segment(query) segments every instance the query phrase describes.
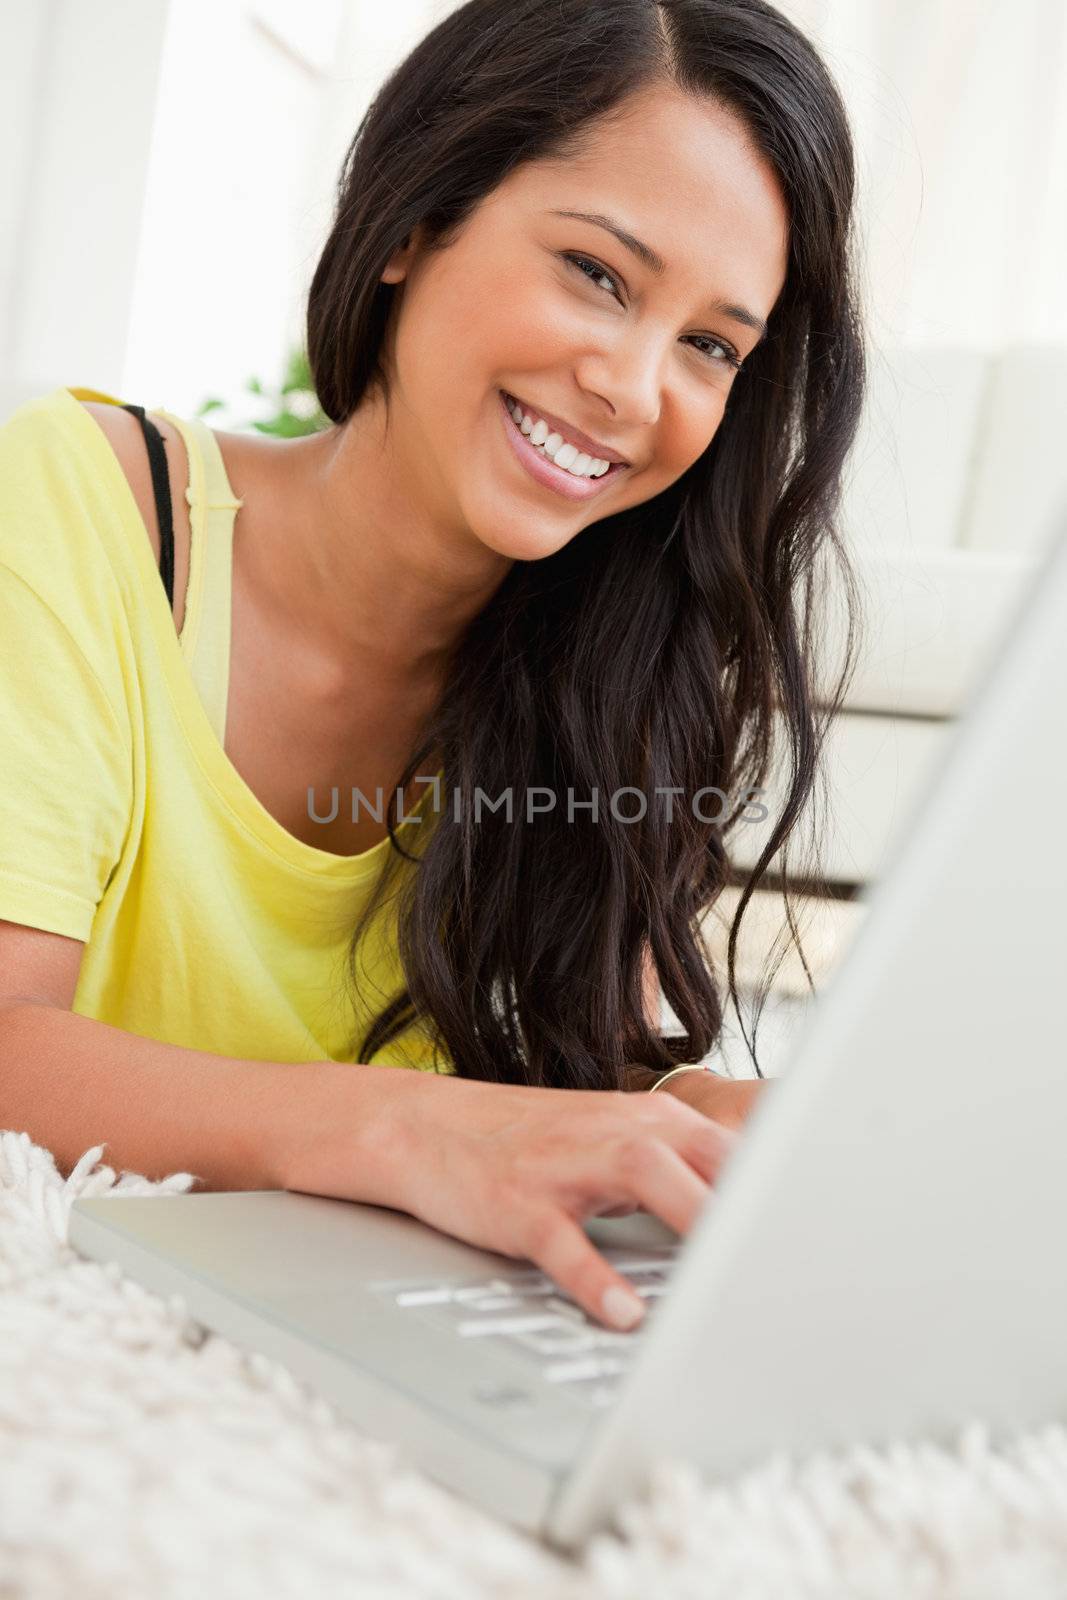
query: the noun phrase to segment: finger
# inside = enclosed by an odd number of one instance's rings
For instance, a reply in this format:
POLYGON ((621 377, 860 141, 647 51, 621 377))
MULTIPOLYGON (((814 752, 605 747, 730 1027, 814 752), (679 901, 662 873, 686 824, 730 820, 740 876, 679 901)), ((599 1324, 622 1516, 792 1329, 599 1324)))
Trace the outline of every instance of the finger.
MULTIPOLYGON (((645 1313, 644 1303, 626 1278, 614 1269, 596 1249, 581 1226, 562 1209, 548 1208, 535 1213, 527 1222, 523 1247, 528 1257, 559 1284, 591 1316, 616 1329, 635 1327, 645 1313)), ((703 1208, 710 1188, 680 1155, 659 1138, 644 1135, 611 1148, 611 1169, 599 1182, 600 1195, 626 1193, 644 1209, 657 1216, 681 1236, 687 1233, 703 1208)))
POLYGON ((592 1243, 582 1227, 562 1209, 551 1209, 537 1214, 530 1220, 524 1249, 529 1258, 544 1272, 592 1318, 617 1331, 637 1326, 645 1314, 645 1304, 625 1278, 613 1269, 592 1243))
POLYGON ((666 1142, 709 1184, 716 1182, 739 1137, 738 1131, 713 1120, 673 1097, 661 1096, 675 1111, 656 1108, 658 1136, 666 1142))
POLYGON ((621 1171, 627 1188, 643 1209, 657 1216, 679 1235, 686 1236, 703 1211, 711 1186, 690 1163, 662 1137, 646 1137, 626 1142, 621 1171))

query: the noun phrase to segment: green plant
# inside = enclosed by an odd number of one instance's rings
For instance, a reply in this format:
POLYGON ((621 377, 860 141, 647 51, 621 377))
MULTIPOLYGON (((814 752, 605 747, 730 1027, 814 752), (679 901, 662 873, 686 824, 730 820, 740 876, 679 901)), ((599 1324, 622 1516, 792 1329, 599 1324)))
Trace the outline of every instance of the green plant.
MULTIPOLYGON (((269 389, 255 375, 247 381, 245 393, 254 396, 260 401, 258 418, 233 425, 284 438, 300 437, 317 432, 330 425, 329 420, 321 410, 313 386, 310 368, 306 354, 301 348, 291 352, 288 358, 284 377, 280 385, 269 389)), ((235 410, 219 397, 210 397, 201 404, 196 415, 202 417, 220 411, 231 412, 235 410)))

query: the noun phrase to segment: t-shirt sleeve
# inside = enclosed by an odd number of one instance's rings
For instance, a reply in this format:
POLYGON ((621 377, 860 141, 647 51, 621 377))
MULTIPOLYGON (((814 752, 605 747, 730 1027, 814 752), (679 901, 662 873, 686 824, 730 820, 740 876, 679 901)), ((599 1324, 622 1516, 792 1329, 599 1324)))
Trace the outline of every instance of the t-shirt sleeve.
POLYGON ((90 933, 96 909, 119 860, 132 815, 133 771, 130 733, 68 627, 27 579, 0 560, 0 918, 85 941, 90 933))

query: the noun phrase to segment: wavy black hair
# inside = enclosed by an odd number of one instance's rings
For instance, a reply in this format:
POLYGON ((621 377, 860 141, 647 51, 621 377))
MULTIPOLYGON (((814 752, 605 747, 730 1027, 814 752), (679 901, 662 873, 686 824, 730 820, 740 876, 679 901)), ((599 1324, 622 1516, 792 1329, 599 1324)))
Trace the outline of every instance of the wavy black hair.
MULTIPOLYGON (((718 103, 738 114, 780 182, 790 219, 787 277, 763 339, 734 380, 719 428, 705 453, 664 493, 588 526, 544 560, 518 561, 457 643, 443 692, 399 785, 405 790, 430 752, 442 752, 446 805, 411 855, 397 837, 392 803, 384 871, 352 935, 348 978, 358 986, 357 955, 372 915, 395 902, 397 945, 406 983, 353 1042, 353 1060, 368 1061, 416 1022, 461 1077, 592 1090, 631 1088, 634 1065, 659 1071, 706 1057, 723 1033, 723 993, 702 926, 733 875, 726 843, 745 811, 744 793, 768 786, 784 743, 790 772, 784 805, 738 900, 726 956, 728 990, 740 1017, 736 977, 737 928, 754 891, 815 792, 825 731, 852 679, 858 589, 836 527, 843 467, 859 424, 866 370, 854 251, 854 152, 843 100, 819 54, 798 28, 762 0, 472 0, 434 27, 383 84, 359 125, 341 170, 335 219, 312 280, 307 309, 307 349, 319 402, 333 424, 344 424, 375 383, 387 388, 380 358, 395 288, 379 281, 387 262, 421 223, 431 248, 446 248, 479 203, 520 163, 576 155, 595 121, 657 82, 718 103), (493 798, 542 786, 558 796, 676 787, 687 797, 714 784, 733 802, 721 821, 702 822, 691 804, 649 804, 643 821, 551 811, 524 827, 474 812, 475 789, 493 798), (820 699, 815 687, 828 554, 847 603, 846 651, 837 682, 820 699), (642 978, 647 951, 683 1034, 662 1036, 646 1017, 642 978)), ((781 870, 787 924, 799 943, 788 872, 781 870)), ((782 954, 758 992, 757 1020, 782 954)))

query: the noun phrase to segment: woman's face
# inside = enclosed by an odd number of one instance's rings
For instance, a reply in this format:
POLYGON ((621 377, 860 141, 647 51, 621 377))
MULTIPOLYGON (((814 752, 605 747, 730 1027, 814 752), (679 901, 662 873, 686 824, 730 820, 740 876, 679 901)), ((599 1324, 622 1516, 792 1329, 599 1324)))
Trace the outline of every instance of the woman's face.
POLYGON ((612 119, 598 123, 581 160, 523 164, 481 203, 448 249, 425 253, 417 234, 382 277, 400 284, 385 353, 391 381, 390 426, 403 436, 394 441, 426 502, 487 547, 511 559, 533 560, 552 554, 593 522, 654 497, 678 479, 709 446, 737 377, 733 363, 751 354, 783 286, 787 268, 788 214, 778 181, 735 115, 709 102, 661 87, 633 96, 612 119), (580 471, 587 462, 621 458, 609 471, 580 476, 550 460, 556 434, 580 449, 577 457, 563 449, 563 462, 580 471), (531 441, 513 419, 510 400, 535 424, 531 441), (606 226, 566 212, 599 216, 639 242, 626 244, 606 226))

